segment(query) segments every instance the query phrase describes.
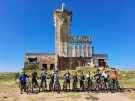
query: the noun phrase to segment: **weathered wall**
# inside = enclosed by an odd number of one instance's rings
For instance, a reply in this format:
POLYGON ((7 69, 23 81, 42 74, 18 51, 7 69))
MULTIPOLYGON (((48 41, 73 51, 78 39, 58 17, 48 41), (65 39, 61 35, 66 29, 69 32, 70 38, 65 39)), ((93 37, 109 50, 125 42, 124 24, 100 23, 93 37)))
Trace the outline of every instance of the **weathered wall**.
POLYGON ((53 64, 54 64, 55 67, 55 54, 38 54, 34 53, 36 54, 32 53, 26 53, 25 58, 25 66, 29 64, 36 64, 37 65, 39 69, 44 69, 43 64, 47 64, 47 69, 50 70, 50 65, 53 64), (29 61, 29 58, 37 58, 37 61, 32 63, 29 61))
POLYGON ((77 68, 75 67, 81 67, 89 65, 87 63, 91 61, 91 60, 90 56, 89 58, 87 57, 83 58, 85 57, 73 57, 71 58, 67 57, 58 57, 58 68, 61 70, 72 69, 73 70, 77 68), (71 67, 70 69, 70 61, 71 61, 72 66, 71 67), (70 60, 70 59, 71 59, 72 60, 70 60))

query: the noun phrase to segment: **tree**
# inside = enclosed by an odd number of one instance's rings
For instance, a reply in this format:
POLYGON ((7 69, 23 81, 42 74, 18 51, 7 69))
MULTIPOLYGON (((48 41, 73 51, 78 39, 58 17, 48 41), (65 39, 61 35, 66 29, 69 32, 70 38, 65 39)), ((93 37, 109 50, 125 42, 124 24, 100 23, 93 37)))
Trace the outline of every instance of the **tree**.
POLYGON ((33 64, 29 64, 31 65, 27 65, 22 69, 25 70, 31 70, 39 68, 36 66, 38 65, 33 64))

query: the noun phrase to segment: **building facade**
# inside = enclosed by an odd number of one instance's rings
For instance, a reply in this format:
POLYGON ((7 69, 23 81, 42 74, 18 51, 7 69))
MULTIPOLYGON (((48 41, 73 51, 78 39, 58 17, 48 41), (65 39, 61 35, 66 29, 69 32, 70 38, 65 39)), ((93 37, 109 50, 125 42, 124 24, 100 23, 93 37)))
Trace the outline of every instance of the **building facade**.
POLYGON ((71 27, 72 15, 72 11, 65 10, 65 6, 66 5, 62 4, 62 9, 58 9, 54 10, 54 17, 55 35, 55 54, 49 54, 31 53, 26 53, 25 56, 25 62, 24 66, 32 64, 36 64, 37 65, 39 69, 47 69, 49 70, 55 67, 55 68, 63 70, 68 69, 74 69, 77 67, 83 67, 93 65, 106 67, 108 64, 108 55, 106 54, 95 54, 94 52, 94 48, 92 45, 92 38, 89 36, 72 36, 71 33, 71 27))

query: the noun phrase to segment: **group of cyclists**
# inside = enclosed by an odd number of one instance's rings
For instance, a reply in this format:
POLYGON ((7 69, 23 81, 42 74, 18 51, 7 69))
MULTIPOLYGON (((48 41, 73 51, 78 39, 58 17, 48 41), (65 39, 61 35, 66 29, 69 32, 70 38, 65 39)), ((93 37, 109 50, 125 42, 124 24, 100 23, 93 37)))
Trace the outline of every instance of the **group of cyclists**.
MULTIPOLYGON (((45 87, 47 91, 47 80, 46 82, 47 76, 50 76, 50 82, 52 82, 52 85, 53 87, 55 82, 59 82, 60 77, 61 78, 64 79, 64 83, 65 81, 67 85, 70 90, 70 82, 72 78, 74 83, 75 82, 77 85, 79 82, 80 86, 80 87, 81 92, 84 88, 84 82, 87 81, 88 85, 92 84, 92 80, 94 79, 96 83, 101 83, 101 80, 104 81, 104 85, 106 85, 109 80, 109 78, 112 78, 112 81, 115 83, 117 80, 119 76, 115 70, 111 76, 105 69, 101 71, 98 68, 95 75, 92 75, 90 71, 87 72, 89 73, 85 76, 82 71, 81 73, 80 71, 80 73, 79 75, 76 71, 72 76, 68 70, 67 69, 66 73, 62 76, 61 77, 58 70, 52 70, 50 74, 48 75, 44 69, 43 74, 42 72, 40 76, 41 82, 41 83, 43 82, 45 83, 45 87)), ((30 75, 32 76, 28 76, 25 72, 24 70, 23 73, 20 77, 19 80, 20 80, 21 88, 21 94, 22 94, 24 86, 25 84, 26 86, 26 82, 27 78, 31 77, 32 87, 32 91, 34 87, 34 84, 37 84, 38 86, 38 82, 37 80, 38 76, 36 70, 33 70, 32 74, 30 75)))

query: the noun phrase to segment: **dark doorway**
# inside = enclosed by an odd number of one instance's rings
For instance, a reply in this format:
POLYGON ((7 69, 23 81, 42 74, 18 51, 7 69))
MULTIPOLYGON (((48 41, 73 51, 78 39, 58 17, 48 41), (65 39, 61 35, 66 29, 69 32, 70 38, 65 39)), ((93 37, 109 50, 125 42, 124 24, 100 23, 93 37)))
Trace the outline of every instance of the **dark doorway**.
POLYGON ((50 69, 51 71, 54 67, 54 64, 50 64, 50 69))
POLYGON ((105 59, 98 59, 98 63, 99 67, 103 67, 101 66, 105 67, 106 65, 105 59))
POLYGON ((47 70, 47 64, 42 64, 43 69, 47 70))

